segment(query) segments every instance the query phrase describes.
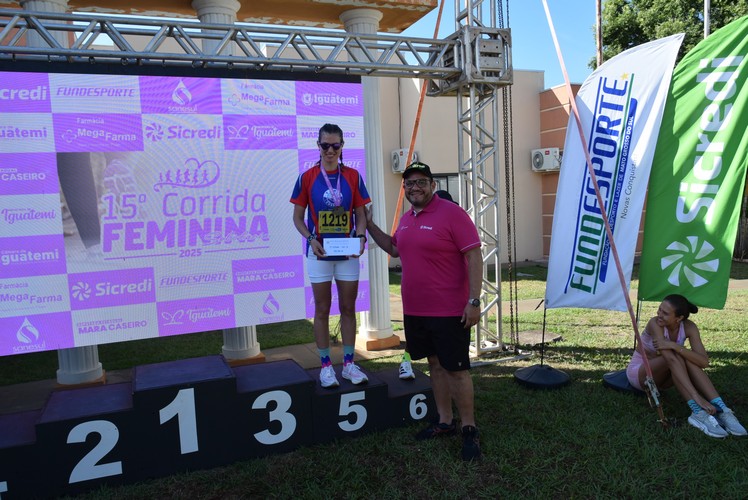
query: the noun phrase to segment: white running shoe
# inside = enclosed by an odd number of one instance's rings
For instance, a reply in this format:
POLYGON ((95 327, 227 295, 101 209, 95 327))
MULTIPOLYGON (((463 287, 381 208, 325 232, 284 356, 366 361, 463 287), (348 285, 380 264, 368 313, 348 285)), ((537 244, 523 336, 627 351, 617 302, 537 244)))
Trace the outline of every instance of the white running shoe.
POLYGON ((323 367, 320 372, 320 383, 323 388, 327 388, 338 387, 339 383, 336 377, 334 369, 332 365, 328 365, 330 366, 323 367))
POLYGON ((731 409, 727 408, 726 409, 714 416, 719 424, 729 433, 736 436, 746 436, 748 433, 735 416, 731 409))
POLYGON ((411 380, 415 378, 415 375, 412 369, 411 361, 404 361, 400 363, 399 372, 399 378, 402 380, 411 380))
POLYGON ((368 378, 360 369, 355 363, 352 362, 344 366, 342 373, 343 378, 349 380, 355 385, 363 383, 368 382, 368 378))
POLYGON ((698 413, 692 413, 688 419, 689 424, 699 429, 710 437, 721 438, 728 436, 728 432, 722 428, 713 416, 702 410, 698 413))

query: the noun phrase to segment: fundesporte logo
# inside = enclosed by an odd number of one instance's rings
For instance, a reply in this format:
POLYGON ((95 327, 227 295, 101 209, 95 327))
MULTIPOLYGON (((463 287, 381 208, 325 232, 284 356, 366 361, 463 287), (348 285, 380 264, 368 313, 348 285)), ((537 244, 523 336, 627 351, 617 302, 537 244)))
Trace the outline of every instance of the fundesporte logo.
POLYGON ((89 284, 82 281, 80 281, 71 287, 71 295, 76 299, 80 301, 88 300, 91 296, 91 288, 89 284))
POLYGON ((164 136, 164 131, 160 124, 152 122, 146 126, 145 131, 145 136, 153 142, 156 142, 162 140, 164 136))
POLYGON ((681 286, 681 275, 695 288, 702 286, 709 282, 708 275, 716 273, 719 268, 719 259, 713 258, 714 246, 705 240, 701 240, 696 236, 688 236, 685 241, 674 241, 665 248, 671 252, 661 259, 661 269, 665 271, 670 270, 668 281, 672 286, 681 286))

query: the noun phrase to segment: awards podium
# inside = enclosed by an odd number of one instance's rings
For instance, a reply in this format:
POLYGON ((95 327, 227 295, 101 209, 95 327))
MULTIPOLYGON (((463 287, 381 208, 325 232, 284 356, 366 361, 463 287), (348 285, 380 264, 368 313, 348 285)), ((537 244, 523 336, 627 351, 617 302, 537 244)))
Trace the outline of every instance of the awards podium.
POLYGON ((134 367, 131 382, 53 391, 41 410, 0 415, 0 495, 2 499, 58 496, 92 490, 104 484, 117 485, 193 470, 204 469, 253 458, 292 451, 301 446, 361 435, 431 419, 436 413, 430 379, 416 370, 416 380, 400 381, 396 368, 374 372, 365 370, 369 383, 354 385, 341 377, 341 366, 335 366, 340 386, 333 389, 322 389, 318 379, 319 369, 305 370, 294 361, 286 360, 230 368, 222 356, 209 356, 134 367))

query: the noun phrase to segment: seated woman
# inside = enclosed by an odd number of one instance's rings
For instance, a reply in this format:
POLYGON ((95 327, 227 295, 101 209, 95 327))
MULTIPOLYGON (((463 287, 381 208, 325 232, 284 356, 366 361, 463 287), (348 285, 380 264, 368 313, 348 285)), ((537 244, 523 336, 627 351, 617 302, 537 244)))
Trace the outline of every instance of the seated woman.
MULTIPOLYGON (((729 434, 743 436, 748 434, 732 412, 725 404, 704 370, 709 364, 708 356, 701 340, 698 328, 694 322, 688 319, 689 315, 697 312, 698 308, 681 295, 673 294, 664 298, 657 311, 657 315, 649 320, 641 337, 641 342, 649 362, 655 384, 659 387, 667 388, 674 385, 693 411, 687 422, 712 437, 725 437, 729 434), (687 338, 691 349, 684 347, 687 338)), ((631 385, 642 390, 647 374, 638 348, 634 353, 626 371, 627 377, 631 385)))

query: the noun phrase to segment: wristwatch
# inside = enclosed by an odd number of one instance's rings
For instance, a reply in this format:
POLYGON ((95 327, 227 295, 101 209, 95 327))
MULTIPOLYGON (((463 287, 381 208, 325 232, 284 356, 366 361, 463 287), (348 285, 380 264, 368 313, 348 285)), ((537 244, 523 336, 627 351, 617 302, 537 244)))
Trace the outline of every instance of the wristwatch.
POLYGON ((307 242, 310 243, 315 239, 315 238, 314 234, 310 234, 307 238, 307 242))
POLYGON ((368 241, 366 235, 364 234, 360 235, 357 235, 357 237, 363 239, 365 243, 366 242, 368 241))
POLYGON ((468 302, 470 305, 476 307, 480 307, 481 303, 479 298, 473 298, 475 299, 470 299, 468 302))

